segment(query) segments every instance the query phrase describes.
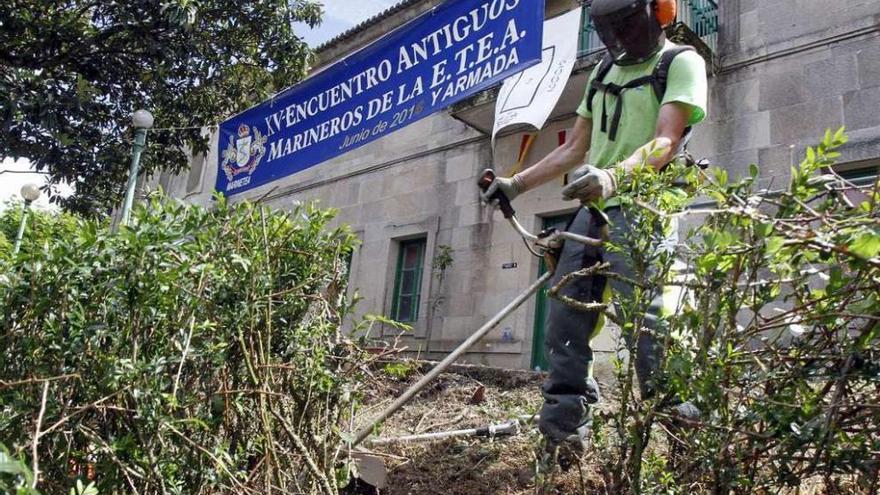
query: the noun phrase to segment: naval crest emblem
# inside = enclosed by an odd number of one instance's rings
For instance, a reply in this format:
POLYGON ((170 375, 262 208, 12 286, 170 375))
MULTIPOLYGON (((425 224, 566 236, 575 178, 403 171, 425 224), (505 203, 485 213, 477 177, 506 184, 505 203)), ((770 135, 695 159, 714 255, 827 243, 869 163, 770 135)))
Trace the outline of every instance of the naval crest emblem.
POLYGON ((245 124, 241 124, 236 135, 230 136, 227 147, 222 154, 223 158, 222 167, 228 181, 233 181, 235 177, 244 174, 251 175, 259 165, 266 152, 265 145, 268 137, 262 135, 257 127, 251 127, 245 124))

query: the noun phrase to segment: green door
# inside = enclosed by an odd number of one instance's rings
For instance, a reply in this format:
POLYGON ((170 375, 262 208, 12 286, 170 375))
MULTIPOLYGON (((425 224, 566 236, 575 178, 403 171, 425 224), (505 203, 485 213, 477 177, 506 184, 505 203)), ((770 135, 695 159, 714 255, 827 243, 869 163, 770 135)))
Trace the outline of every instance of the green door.
MULTIPOLYGON (((545 285, 538 292, 536 298, 536 306, 534 328, 534 334, 532 348, 532 369, 539 370, 548 370, 548 365, 544 350, 544 342, 546 323, 548 312, 547 290, 545 285)), ((543 229, 556 228, 560 230, 564 229, 575 215, 575 213, 543 218, 543 229)), ((543 258, 540 262, 539 275, 543 275, 546 271, 546 267, 543 258)))

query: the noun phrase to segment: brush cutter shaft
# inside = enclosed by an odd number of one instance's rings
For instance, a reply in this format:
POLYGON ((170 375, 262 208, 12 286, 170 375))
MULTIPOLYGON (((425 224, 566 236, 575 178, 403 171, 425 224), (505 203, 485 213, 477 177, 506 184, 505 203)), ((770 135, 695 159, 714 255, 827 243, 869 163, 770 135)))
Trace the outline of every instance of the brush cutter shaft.
MULTIPOLYGON (((504 308, 441 361, 425 375, 408 389, 376 417, 370 425, 358 431, 352 442, 351 447, 357 446, 370 436, 374 429, 407 403, 429 383, 434 379, 501 322, 505 317, 516 309, 542 287, 553 275, 552 269, 545 273, 528 288, 520 294, 504 308)), ((515 217, 515 213, 503 193, 499 192, 498 195, 502 205, 506 204, 505 216, 517 232, 528 242, 536 242, 539 238, 524 228, 515 217)), ((553 232, 553 236, 592 246, 599 246, 603 241, 567 232, 553 232)), ((480 179, 480 186, 484 191, 494 178, 494 174, 491 170, 487 170, 480 179)))
POLYGON ((572 233, 565 231, 556 233, 563 239, 569 240, 591 246, 597 247, 602 245, 604 241, 600 239, 596 239, 572 233))
POLYGON ((505 317, 516 309, 536 292, 552 277, 553 273, 548 271, 544 274, 491 319, 448 355, 417 382, 408 389, 376 417, 372 423, 358 432, 352 443, 352 447, 360 444, 372 433, 375 427, 381 424, 389 417, 408 402, 429 383, 450 366, 456 360, 502 321, 505 317))

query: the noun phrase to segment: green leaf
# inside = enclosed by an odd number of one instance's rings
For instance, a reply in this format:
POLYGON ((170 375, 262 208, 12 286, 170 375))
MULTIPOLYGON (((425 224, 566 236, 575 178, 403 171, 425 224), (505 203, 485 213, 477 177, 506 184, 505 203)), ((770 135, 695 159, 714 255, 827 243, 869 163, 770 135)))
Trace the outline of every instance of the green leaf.
POLYGON ((785 240, 786 239, 780 236, 772 236, 767 238, 766 245, 766 249, 767 253, 771 255, 776 255, 784 246, 785 240))
POLYGON ((856 344, 856 348, 860 350, 866 349, 872 342, 880 337, 880 324, 876 324, 858 338, 856 344))
POLYGON ((753 179, 757 179, 759 175, 760 171, 760 170, 757 164, 751 163, 753 164, 749 164, 749 173, 751 178, 753 179))
POLYGON ((99 492, 93 481, 86 485, 83 484, 82 480, 77 479, 75 487, 71 487, 69 491, 70 495, 98 495, 99 492))
POLYGON ((853 253, 863 258, 870 259, 876 257, 880 254, 880 233, 874 232, 864 232, 854 240, 849 247, 849 250, 853 253))
POLYGON ((769 236, 773 231, 773 224, 760 222, 755 225, 754 231, 757 238, 763 238, 769 236))

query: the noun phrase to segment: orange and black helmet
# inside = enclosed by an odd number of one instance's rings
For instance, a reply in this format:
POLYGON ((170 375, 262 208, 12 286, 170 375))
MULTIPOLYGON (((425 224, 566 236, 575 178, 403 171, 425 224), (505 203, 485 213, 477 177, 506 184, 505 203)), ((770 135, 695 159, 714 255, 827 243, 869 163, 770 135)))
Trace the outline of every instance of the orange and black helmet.
POLYGON ((630 65, 643 62, 658 52, 663 46, 663 28, 674 22, 676 15, 676 0, 593 0, 590 6, 590 16, 598 35, 618 65, 630 65))

